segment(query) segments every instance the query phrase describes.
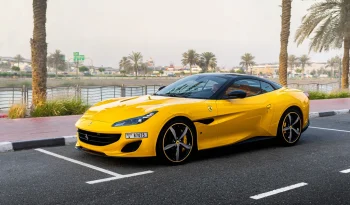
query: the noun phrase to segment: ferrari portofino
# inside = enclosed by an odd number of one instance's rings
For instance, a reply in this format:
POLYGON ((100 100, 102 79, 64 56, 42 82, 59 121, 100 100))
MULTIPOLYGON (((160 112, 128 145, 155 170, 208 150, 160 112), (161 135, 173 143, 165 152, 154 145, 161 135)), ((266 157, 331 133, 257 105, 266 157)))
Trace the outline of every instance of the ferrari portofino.
POLYGON ((77 131, 77 139, 76 148, 98 155, 118 157, 145 157, 156 156, 167 162, 175 164, 187 161, 196 151, 229 145, 260 137, 276 138, 284 145, 289 146, 297 143, 303 131, 307 130, 309 123, 309 102, 308 95, 300 90, 286 88, 272 81, 254 76, 234 74, 198 74, 183 78, 167 86, 163 86, 155 94, 133 97, 123 97, 106 100, 93 105, 76 123, 77 131))

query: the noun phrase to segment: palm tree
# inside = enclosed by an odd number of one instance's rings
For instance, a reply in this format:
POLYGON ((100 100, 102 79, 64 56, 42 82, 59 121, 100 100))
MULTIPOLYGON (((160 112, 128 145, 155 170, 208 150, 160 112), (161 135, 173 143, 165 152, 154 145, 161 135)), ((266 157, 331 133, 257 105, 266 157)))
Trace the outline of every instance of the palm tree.
POLYGON ((291 69, 292 71, 294 68, 298 63, 297 63, 299 59, 300 58, 298 58, 294 55, 289 55, 288 58, 288 65, 291 69))
POLYGON ((130 54, 128 58, 131 60, 134 68, 134 72, 135 72, 137 78, 137 76, 139 67, 142 63, 143 56, 142 55, 140 52, 132 52, 132 54, 130 54))
POLYGON ((130 71, 131 63, 129 59, 127 58, 129 57, 122 57, 122 58, 119 63, 120 70, 125 70, 123 71, 128 72, 130 71))
POLYGON ((182 63, 184 66, 188 64, 189 64, 190 68, 190 73, 192 76, 192 66, 197 64, 200 58, 199 59, 199 54, 197 54, 195 50, 191 49, 190 48, 187 52, 183 53, 182 57, 183 55, 182 63))
POLYGON ((210 68, 211 66, 212 70, 213 68, 216 73, 217 69, 217 64, 216 57, 214 61, 214 59, 210 60, 209 65, 210 68))
POLYGON ((209 68, 210 67, 215 69, 216 65, 216 60, 217 62, 215 55, 211 52, 206 52, 202 53, 200 58, 204 65, 204 72, 207 72, 209 68), (215 67, 211 66, 214 65, 215 67))
POLYGON ((287 76, 288 56, 288 41, 290 33, 290 26, 291 12, 291 8, 292 0, 282 0, 282 10, 281 23, 280 44, 279 66, 279 81, 281 85, 286 86, 287 86, 287 76))
MULTIPOLYGON (((253 56, 249 53, 245 53, 242 57, 241 55, 241 60, 240 65, 246 68, 248 72, 249 67, 253 66, 254 64, 255 66, 255 62, 253 61, 255 57, 253 56)), ((251 75, 252 73, 252 67, 251 69, 251 75)))
POLYGON ((304 74, 305 70, 305 66, 307 65, 311 65, 311 62, 309 60, 311 59, 307 56, 309 55, 302 55, 302 56, 298 58, 302 69, 302 74, 304 74))
POLYGON ((33 38, 30 39, 31 48, 32 70, 32 103, 33 107, 34 107, 43 103, 46 101, 46 95, 47 73, 47 54, 46 31, 46 20, 47 0, 33 0, 33 11, 34 21, 33 38))
MULTIPOLYGON (((327 61, 326 69, 328 67, 332 68, 331 69, 331 75, 334 79, 335 75, 335 70, 336 68, 340 68, 341 64, 341 58, 338 56, 334 56, 336 57, 333 57, 327 61)), ((340 77, 340 73, 339 71, 339 75, 340 77)))
POLYGON ((297 30, 295 37, 295 41, 299 45, 313 33, 310 44, 310 50, 317 52, 327 51, 331 49, 340 49, 343 45, 344 53, 342 63, 342 69, 343 71, 341 87, 346 90, 349 86, 348 78, 349 72, 349 60, 350 38, 350 1, 346 0, 326 0, 323 2, 319 2, 314 4, 308 9, 309 13, 302 18, 302 24, 297 30))
POLYGON ((55 68, 56 76, 57 78, 57 74, 59 69, 62 70, 64 69, 65 65, 64 55, 62 54, 60 50, 55 50, 55 52, 51 54, 50 55, 47 60, 48 61, 48 65, 53 67, 55 68))
POLYGON ((141 68, 144 72, 144 75, 146 75, 148 71, 148 67, 147 63, 141 63, 141 68))
POLYGON ((21 62, 25 59, 19 54, 14 57, 14 58, 18 65, 17 67, 19 67, 20 62, 21 62))

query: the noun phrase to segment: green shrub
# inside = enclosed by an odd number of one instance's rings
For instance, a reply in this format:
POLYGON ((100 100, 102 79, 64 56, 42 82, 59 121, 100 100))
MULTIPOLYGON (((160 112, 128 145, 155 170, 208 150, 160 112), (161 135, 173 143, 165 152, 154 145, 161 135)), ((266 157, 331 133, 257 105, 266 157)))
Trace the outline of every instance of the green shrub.
POLYGON ((8 115, 8 118, 13 119, 20 118, 24 118, 26 114, 26 105, 24 104, 14 104, 10 107, 8 115))
POLYGON ((63 103, 65 108, 65 115, 76 115, 83 114, 89 107, 88 105, 84 104, 82 100, 70 99, 66 99, 62 101, 64 102, 63 103))
POLYGON ((311 100, 318 99, 326 99, 327 97, 327 93, 315 91, 310 91, 309 93, 309 97, 311 100))
POLYGON ((50 100, 45 103, 34 108, 31 112, 31 116, 34 117, 41 117, 54 116, 75 115, 82 114, 87 110, 89 106, 83 103, 81 100, 77 99, 58 99, 54 100, 50 100))
POLYGON ((322 99, 326 99, 343 98, 349 98, 350 96, 350 92, 348 91, 337 91, 329 93, 314 91, 310 91, 309 93, 309 97, 311 100, 322 99))

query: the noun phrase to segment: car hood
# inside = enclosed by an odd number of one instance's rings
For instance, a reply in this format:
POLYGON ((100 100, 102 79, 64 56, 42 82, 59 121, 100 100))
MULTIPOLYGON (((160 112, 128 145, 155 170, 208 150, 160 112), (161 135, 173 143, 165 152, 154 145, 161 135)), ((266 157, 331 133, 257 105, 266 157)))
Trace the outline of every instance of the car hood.
POLYGON ((205 100, 201 99, 197 99, 183 98, 160 96, 155 96, 145 95, 145 96, 117 98, 103 101, 100 102, 91 107, 84 115, 81 119, 87 119, 97 121, 108 122, 113 123, 122 120, 144 115, 155 110, 159 110, 165 107, 183 104, 197 103, 205 100))

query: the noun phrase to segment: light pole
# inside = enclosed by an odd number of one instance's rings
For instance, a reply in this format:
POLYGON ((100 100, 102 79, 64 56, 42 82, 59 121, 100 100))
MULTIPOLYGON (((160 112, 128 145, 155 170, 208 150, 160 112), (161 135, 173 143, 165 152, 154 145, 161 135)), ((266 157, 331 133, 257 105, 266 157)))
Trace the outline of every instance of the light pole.
POLYGON ((89 59, 91 63, 91 68, 93 68, 93 60, 92 59, 88 57, 88 58, 85 59, 89 59))

